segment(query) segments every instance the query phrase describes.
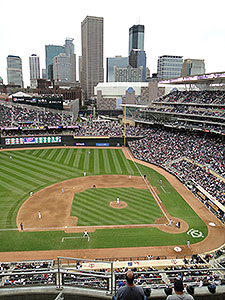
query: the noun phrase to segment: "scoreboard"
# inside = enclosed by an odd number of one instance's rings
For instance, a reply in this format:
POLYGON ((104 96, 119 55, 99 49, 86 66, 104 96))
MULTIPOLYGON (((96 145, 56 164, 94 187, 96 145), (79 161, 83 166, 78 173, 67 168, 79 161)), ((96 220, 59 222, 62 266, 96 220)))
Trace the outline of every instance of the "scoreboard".
POLYGON ((42 144, 61 143, 61 136, 48 136, 46 137, 21 137, 5 138, 5 145, 18 145, 35 144, 42 144))

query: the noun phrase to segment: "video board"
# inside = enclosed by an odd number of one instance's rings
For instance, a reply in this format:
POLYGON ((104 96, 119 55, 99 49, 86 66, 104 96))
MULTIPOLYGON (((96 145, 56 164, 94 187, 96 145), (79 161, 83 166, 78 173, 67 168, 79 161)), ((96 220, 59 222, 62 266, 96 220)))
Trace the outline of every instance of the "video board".
POLYGON ((17 145, 40 144, 57 143, 61 143, 61 136, 48 136, 46 137, 23 137, 5 138, 5 145, 17 145))
POLYGON ((17 103, 30 105, 37 106, 45 107, 54 109, 63 110, 63 97, 59 95, 56 95, 51 97, 45 96, 41 97, 22 97, 16 96, 18 97, 12 97, 12 102, 17 103))

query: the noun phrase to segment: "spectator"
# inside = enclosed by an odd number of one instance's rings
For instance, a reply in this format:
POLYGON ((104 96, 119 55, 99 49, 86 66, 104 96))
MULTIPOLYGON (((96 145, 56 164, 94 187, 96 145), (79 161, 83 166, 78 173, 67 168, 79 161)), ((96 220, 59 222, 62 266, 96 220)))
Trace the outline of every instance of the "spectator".
POLYGON ((194 300, 194 298, 190 295, 186 294, 183 292, 184 288, 183 283, 181 279, 175 279, 174 283, 174 287, 175 295, 171 295, 167 296, 166 300, 180 300, 178 299, 187 300, 194 300))
POLYGON ((126 274, 127 285, 118 289, 116 296, 113 298, 116 300, 138 300, 145 299, 145 297, 143 289, 140 287, 135 286, 134 281, 134 274, 130 269, 126 274))

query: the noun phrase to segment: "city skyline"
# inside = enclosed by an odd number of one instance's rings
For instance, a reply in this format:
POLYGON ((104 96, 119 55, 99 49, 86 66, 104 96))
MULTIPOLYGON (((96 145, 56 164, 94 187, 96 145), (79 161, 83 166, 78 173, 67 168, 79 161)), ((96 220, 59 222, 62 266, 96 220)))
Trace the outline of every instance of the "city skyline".
POLYGON ((86 16, 104 17, 104 77, 106 72, 106 58, 118 55, 127 56, 129 39, 129 28, 136 24, 141 24, 145 26, 145 48, 147 59, 147 65, 150 69, 151 74, 157 72, 157 58, 162 55, 179 55, 186 59, 205 59, 206 72, 214 72, 225 71, 225 61, 223 55, 225 47, 225 25, 223 21, 223 10, 225 3, 219 0, 214 0, 213 5, 202 0, 198 1, 190 1, 181 6, 179 0, 165 1, 158 3, 152 3, 146 0, 140 0, 132 11, 132 3, 128 4, 115 0, 110 8, 105 1, 98 0, 94 3, 88 0, 83 1, 80 5, 70 0, 65 1, 64 6, 58 1, 47 1, 40 0, 35 9, 35 16, 33 11, 32 1, 22 0, 18 2, 13 0, 9 3, 5 0, 1 4, 2 12, 2 24, 7 24, 0 34, 1 45, 0 52, 0 76, 3 77, 4 83, 7 83, 7 63, 6 59, 8 55, 21 56, 23 67, 24 86, 29 85, 29 56, 35 52, 40 58, 41 69, 45 68, 45 46, 50 44, 63 45, 66 37, 74 38, 75 52, 78 58, 81 54, 81 23, 86 16))

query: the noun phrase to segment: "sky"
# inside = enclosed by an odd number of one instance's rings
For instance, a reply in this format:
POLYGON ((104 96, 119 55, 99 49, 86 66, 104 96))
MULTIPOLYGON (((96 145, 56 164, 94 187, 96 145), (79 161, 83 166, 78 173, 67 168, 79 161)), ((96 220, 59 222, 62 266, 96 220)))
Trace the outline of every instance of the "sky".
POLYGON ((74 0, 35 0, 1 0, 0 9, 1 13, 0 48, 0 75, 7 84, 6 59, 8 55, 19 55, 22 59, 24 84, 29 86, 29 57, 32 53, 40 56, 41 69, 45 67, 45 44, 64 45, 66 37, 74 38, 75 51, 78 65, 78 58, 81 54, 81 23, 87 15, 104 17, 104 65, 107 57, 112 57, 116 55, 128 56, 129 28, 135 24, 141 24, 145 26, 145 49, 147 57, 147 65, 150 70, 151 74, 157 72, 157 58, 162 55, 180 55, 184 58, 205 59, 206 72, 214 72, 225 71, 225 23, 224 18, 225 0, 216 0, 212 1, 206 0, 164 0, 158 1, 146 0, 130 1, 116 0, 111 1, 105 0, 84 0, 80 1, 74 0))

